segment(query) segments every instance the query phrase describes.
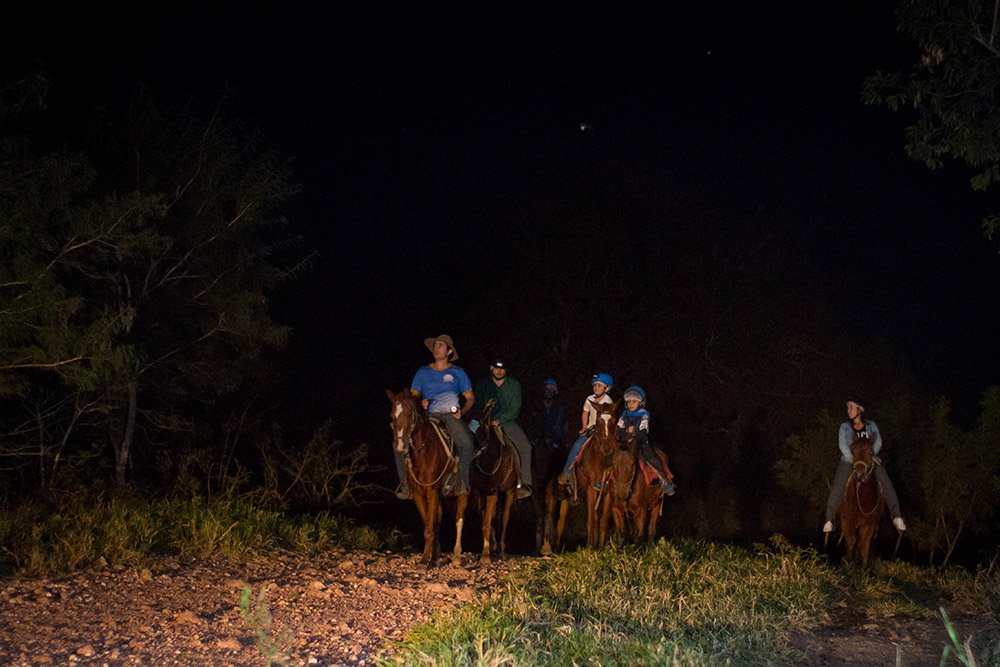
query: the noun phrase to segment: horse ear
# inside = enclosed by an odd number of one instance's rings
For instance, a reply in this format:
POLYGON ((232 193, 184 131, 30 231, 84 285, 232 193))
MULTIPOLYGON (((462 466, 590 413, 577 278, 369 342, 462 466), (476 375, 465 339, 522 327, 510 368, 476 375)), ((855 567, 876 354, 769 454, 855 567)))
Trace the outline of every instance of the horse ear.
POLYGON ((617 411, 620 405, 620 400, 617 400, 612 403, 612 410, 613 412, 617 411))
POLYGON ((387 389, 386 390, 386 394, 390 402, 395 402, 395 395, 391 390, 387 389))

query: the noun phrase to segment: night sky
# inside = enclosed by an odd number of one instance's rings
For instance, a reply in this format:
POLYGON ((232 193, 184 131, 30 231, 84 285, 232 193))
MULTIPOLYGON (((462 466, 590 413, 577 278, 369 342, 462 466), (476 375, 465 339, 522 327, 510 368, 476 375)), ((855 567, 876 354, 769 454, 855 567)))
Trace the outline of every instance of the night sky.
POLYGON ((454 299, 470 298, 473 276, 517 249, 509 237, 510 222, 535 213, 550 198, 571 196, 578 183, 592 184, 602 171, 635 175, 636 187, 663 189, 717 212, 737 243, 756 241, 775 250, 763 260, 807 266, 802 278, 839 294, 845 328, 895 347, 926 390, 973 404, 981 390, 1000 381, 996 349, 1000 326, 994 305, 1000 282, 999 246, 981 237, 979 219, 1000 209, 1000 198, 970 190, 967 170, 953 165, 935 173, 906 157, 902 145, 906 117, 860 103, 862 78, 878 69, 906 70, 920 55, 895 32, 891 3, 857 3, 853 9, 812 2, 781 9, 753 3, 664 3, 660 10, 532 10, 323 9, 314 13, 283 3, 269 10, 162 7, 143 17, 80 10, 74 15, 28 17, 0 47, 5 79, 25 72, 39 59, 53 81, 52 112, 70 114, 106 97, 125 96, 141 78, 163 93, 215 99, 227 84, 235 91, 231 114, 261 131, 264 142, 289 157, 303 191, 288 213, 294 229, 319 253, 310 274, 276 298, 277 317, 297 330, 287 358, 307 375, 364 363, 373 385, 393 384, 427 360, 421 338, 464 328, 447 298, 430 298, 452 284, 454 299))

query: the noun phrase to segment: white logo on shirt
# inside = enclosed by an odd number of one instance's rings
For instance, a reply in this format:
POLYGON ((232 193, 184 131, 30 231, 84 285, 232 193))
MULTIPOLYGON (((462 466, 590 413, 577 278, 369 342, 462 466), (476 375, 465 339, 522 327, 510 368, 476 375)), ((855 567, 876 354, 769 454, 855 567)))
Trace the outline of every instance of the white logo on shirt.
POLYGON ((442 381, 447 383, 451 383, 455 381, 453 375, 449 374, 445 374, 442 378, 442 381))

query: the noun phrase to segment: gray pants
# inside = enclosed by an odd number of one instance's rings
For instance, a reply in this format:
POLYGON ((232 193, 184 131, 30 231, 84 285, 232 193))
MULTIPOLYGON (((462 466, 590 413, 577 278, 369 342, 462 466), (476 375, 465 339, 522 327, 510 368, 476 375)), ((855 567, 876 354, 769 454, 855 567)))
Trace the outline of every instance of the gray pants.
POLYGON ((526 435, 519 425, 514 422, 502 427, 503 432, 516 449, 519 457, 519 477, 522 484, 532 486, 531 463, 531 445, 526 435))
MULTIPOLYGON (((465 422, 448 413, 441 413, 438 415, 444 423, 452 442, 452 446, 455 452, 459 457, 459 464, 460 486, 459 493, 469 491, 469 476, 474 449, 473 435, 465 422)), ((405 457, 393 448, 397 470, 400 480, 402 489, 408 493, 409 489, 405 466, 405 457)))
MULTIPOLYGON (((852 464, 841 460, 838 465, 835 478, 831 487, 826 510, 826 521, 832 521, 841 502, 847 482, 853 468, 852 464)), ((888 508, 893 519, 901 516, 898 498, 893 486, 882 464, 876 464, 874 472, 877 480, 880 485, 888 508)))

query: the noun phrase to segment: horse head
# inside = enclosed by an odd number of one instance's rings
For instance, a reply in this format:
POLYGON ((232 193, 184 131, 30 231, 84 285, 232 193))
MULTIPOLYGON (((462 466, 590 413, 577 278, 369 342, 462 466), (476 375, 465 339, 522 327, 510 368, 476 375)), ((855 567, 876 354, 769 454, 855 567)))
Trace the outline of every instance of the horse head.
POLYGON ((854 471, 864 479, 873 471, 874 459, 871 442, 867 437, 859 437, 855 435, 851 448, 854 471))
POLYGON ((612 403, 601 403, 589 400, 590 405, 596 410, 597 416, 594 433, 597 438, 605 441, 614 439, 615 433, 616 421, 615 417, 619 404, 618 400, 612 403))
POLYGON ((413 434, 423 421, 422 408, 414 395, 406 389, 398 393, 387 390, 387 395, 392 405, 390 414, 391 420, 390 424, 394 438, 394 449, 401 454, 406 454, 412 443, 413 434))
POLYGON ((611 489, 615 497, 624 502, 631 495, 637 469, 636 447, 633 439, 628 441, 620 443, 612 458, 611 475, 611 489))

